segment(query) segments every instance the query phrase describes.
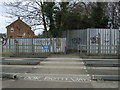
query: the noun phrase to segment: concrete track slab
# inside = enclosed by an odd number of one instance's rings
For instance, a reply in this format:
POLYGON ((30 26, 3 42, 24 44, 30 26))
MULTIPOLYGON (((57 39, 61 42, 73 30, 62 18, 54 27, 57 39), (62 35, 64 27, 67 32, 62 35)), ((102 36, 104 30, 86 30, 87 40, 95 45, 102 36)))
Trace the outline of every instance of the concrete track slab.
POLYGON ((3 69, 2 67, 2 72, 9 73, 27 73, 25 72, 29 73, 32 72, 33 69, 31 68, 22 68, 14 67, 16 68, 12 67, 4 67, 3 69))
POLYGON ((103 70, 105 69, 99 70, 89 70, 91 69, 87 70, 90 75, 118 75, 119 74, 118 70, 103 70))
POLYGON ((89 61, 94 60, 98 60, 96 61, 102 60, 102 61, 106 60, 110 61, 110 60, 114 61, 112 60, 117 61, 120 59, 106 59, 108 58, 104 59, 100 59, 88 58, 82 58, 82 60, 91 60, 89 61))
MULTIPOLYGON (((27 79, 26 80, 22 79, 15 80, 9 81, 11 80, 3 80, 3 87, 10 88, 10 87, 15 88, 95 88, 118 88, 118 83, 113 81, 107 81, 109 82, 103 81, 91 81, 90 79, 90 75, 96 74, 103 75, 112 75, 117 74, 118 67, 86 67, 83 62, 85 60, 93 60, 93 59, 85 59, 79 58, 79 55, 77 54, 71 54, 65 55, 53 54, 48 58, 44 59, 40 64, 36 65, 12 65, 4 66, 3 64, 3 67, 7 69, 7 68, 11 68, 11 71, 7 70, 9 71, 6 70, 6 74, 7 72, 12 73, 20 73, 18 72, 13 72, 18 70, 19 72, 21 69, 21 73, 18 75, 26 74, 26 76, 30 76, 27 74, 32 74, 34 75, 41 74, 40 76, 44 74, 47 78, 47 80, 35 80, 31 79, 30 80, 31 76, 27 79), (70 81, 70 77, 72 77, 72 80, 76 78, 75 75, 80 75, 79 78, 79 82, 72 82, 70 81), (68 78, 67 80, 69 81, 61 81, 60 82, 61 78, 63 79, 63 77, 67 77, 68 78), (32 71, 29 72, 29 68, 31 70, 32 68, 32 71), (74 75, 72 76, 68 77, 69 75, 74 75), (87 79, 87 81, 84 80, 87 79), (57 81, 56 79, 57 77, 57 81), (59 78, 60 80, 58 80, 59 78)), ((20 60, 41 60, 38 58, 13 58, 14 61, 15 59, 19 61, 20 60)), ((94 59, 95 60, 104 61, 104 60, 107 61, 107 60, 113 62, 111 61, 116 61, 119 59, 94 59)), ((5 60, 12 60, 12 58, 8 58, 5 60)), ((36 78, 37 77, 33 78, 36 79, 36 78)))
POLYGON ((17 60, 15 61, 19 60, 17 61, 21 60, 19 61, 26 60, 44 60, 46 58, 11 58, 5 57, 4 60, 17 60))

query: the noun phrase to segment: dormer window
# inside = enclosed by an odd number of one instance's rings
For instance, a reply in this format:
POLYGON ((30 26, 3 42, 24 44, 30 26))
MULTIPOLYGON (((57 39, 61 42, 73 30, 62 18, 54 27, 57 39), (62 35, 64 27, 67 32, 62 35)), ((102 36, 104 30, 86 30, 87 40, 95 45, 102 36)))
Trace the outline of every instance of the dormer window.
POLYGON ((14 32, 14 28, 12 28, 11 27, 10 32, 14 32))

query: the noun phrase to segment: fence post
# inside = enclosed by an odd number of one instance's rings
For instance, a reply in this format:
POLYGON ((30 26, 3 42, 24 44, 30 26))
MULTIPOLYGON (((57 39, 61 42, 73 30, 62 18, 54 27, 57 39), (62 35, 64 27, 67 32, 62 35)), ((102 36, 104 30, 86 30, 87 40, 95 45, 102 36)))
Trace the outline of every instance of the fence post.
POLYGON ((98 33, 98 55, 101 51, 100 47, 101 49, 101 42, 100 37, 100 33, 98 33))
POLYGON ((32 55, 34 53, 34 49, 33 38, 32 39, 32 55))
POLYGON ((87 29, 87 53, 90 53, 90 31, 91 30, 87 29))
POLYGON ((9 45, 8 43, 9 47, 9 52, 11 52, 11 42, 10 41, 11 41, 9 37, 8 41, 9 40, 9 45))
POLYGON ((120 26, 118 31, 119 35, 118 33, 118 40, 119 38, 118 43, 118 55, 120 55, 120 26))
POLYGON ((16 53, 17 55, 19 51, 19 47, 18 42, 15 38, 14 41, 16 49, 16 53))

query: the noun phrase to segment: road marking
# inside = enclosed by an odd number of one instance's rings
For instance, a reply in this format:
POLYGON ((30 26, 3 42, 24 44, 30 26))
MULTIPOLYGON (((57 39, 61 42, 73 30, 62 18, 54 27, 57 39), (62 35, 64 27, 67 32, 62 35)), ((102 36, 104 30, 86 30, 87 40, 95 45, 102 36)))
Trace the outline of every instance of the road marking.
POLYGON ((71 78, 66 78, 52 77, 53 78, 49 77, 45 77, 41 78, 35 77, 28 77, 23 80, 26 80, 39 81, 45 81, 49 82, 47 81, 56 82, 73 82, 82 83, 80 82, 86 83, 84 82, 89 83, 92 81, 90 80, 78 78, 75 79, 71 78))
POLYGON ((23 75, 19 76, 19 79, 30 80, 44 81, 52 81, 56 82, 54 81, 59 82, 89 82, 90 80, 90 76, 86 74, 87 75, 73 75, 61 74, 63 75, 59 74, 21 74, 23 75))
MULTIPOLYGON (((88 73, 87 67, 85 71, 87 72, 85 73, 88 73)), ((84 65, 86 64, 82 61, 82 62, 84 65)), ((88 75, 90 76, 89 73, 88 75)))

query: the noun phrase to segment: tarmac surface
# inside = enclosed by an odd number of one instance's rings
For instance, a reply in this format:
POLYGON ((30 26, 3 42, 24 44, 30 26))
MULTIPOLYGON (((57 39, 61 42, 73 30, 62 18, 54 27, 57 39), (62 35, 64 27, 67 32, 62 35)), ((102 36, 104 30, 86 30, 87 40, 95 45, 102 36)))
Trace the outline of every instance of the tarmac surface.
MULTIPOLYGON (((39 64, 35 65, 2 65, 2 72, 5 73, 16 74, 18 78, 16 79, 9 79, 3 78, 2 83, 2 88, 118 88, 118 82, 120 81, 112 81, 96 80, 98 81, 91 80, 91 75, 118 75, 118 67, 89 67, 84 64, 84 60, 87 60, 79 57, 79 54, 69 54, 65 55, 53 54, 46 58, 12 58, 14 57, 9 58, 3 57, 5 61, 6 60, 11 60, 9 61, 16 60, 22 61, 26 60, 30 61, 32 60, 33 62, 37 60, 39 60, 39 64)), ((107 59, 109 61, 113 59, 111 59, 107 59)), ((98 59, 93 59, 96 60, 100 60, 98 59)), ((102 59, 103 61, 105 60, 103 59, 102 59)), ((114 60, 118 60, 116 59, 114 59, 114 60)), ((92 58, 91 60, 93 60, 92 58)))

